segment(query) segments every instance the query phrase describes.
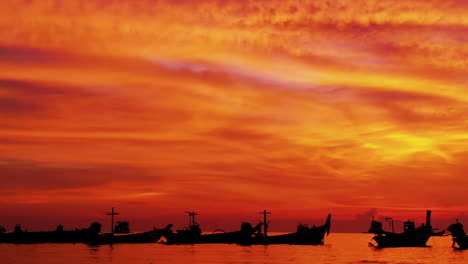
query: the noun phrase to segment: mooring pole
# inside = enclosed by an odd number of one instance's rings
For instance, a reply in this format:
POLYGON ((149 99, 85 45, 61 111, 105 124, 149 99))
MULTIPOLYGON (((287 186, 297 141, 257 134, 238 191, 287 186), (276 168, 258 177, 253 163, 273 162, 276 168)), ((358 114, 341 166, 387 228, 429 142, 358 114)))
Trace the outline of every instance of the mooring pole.
POLYGON ((268 227, 267 218, 267 214, 271 214, 271 212, 267 212, 265 209, 262 213, 261 211, 260 214, 263 214, 264 218, 263 222, 264 230, 264 237, 267 237, 268 227))

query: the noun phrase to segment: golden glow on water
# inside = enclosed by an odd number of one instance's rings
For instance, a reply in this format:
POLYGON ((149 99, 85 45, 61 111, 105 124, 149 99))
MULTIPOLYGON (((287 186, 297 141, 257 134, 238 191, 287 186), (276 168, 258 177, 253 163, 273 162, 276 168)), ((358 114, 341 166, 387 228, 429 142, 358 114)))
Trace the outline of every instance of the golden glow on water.
POLYGON ((325 264, 375 263, 384 264, 429 264, 464 263, 468 258, 467 252, 452 250, 450 237, 432 237, 429 241, 430 248, 390 248, 379 250, 366 246, 373 235, 367 234, 358 234, 336 233, 327 237, 325 245, 317 246, 276 245, 264 246, 212 245, 176 245, 170 246, 159 244, 122 244, 111 246, 92 247, 80 244, 73 245, 69 244, 12 245, 0 244, 0 256, 3 264, 29 263, 46 264, 60 264, 64 263, 73 264, 83 263, 92 264, 116 263, 125 264, 141 264, 188 263, 211 264, 219 263, 234 264, 274 264, 293 263, 308 264, 312 263, 325 264))

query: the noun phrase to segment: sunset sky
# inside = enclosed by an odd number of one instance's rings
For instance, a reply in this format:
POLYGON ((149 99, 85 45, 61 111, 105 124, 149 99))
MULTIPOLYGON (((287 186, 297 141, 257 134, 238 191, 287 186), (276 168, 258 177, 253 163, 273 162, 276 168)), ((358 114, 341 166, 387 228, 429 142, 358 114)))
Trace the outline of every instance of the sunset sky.
POLYGON ((241 221, 257 222, 263 209, 272 210, 272 230, 294 230, 298 222, 321 224, 330 212, 340 231, 365 231, 372 215, 423 221, 426 209, 432 209, 435 224, 440 219, 452 221, 468 210, 468 2, 455 0, 306 0, 257 0, 137 0, 3 0, 0 10, 0 223, 11 230, 16 222, 31 230, 53 228, 60 222, 67 228, 84 227, 94 220, 107 221, 105 214, 114 205, 124 218, 142 229, 174 223, 178 229, 188 221, 183 211, 197 210, 202 228, 237 227, 241 221), (366 222, 358 228, 352 222, 366 222))

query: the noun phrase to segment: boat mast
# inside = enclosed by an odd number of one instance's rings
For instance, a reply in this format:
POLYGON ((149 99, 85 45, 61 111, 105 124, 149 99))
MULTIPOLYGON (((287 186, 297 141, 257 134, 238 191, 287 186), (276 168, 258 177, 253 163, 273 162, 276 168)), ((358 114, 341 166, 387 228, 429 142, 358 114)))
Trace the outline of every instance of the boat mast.
POLYGON ((264 237, 267 237, 268 224, 267 221, 267 214, 271 214, 271 212, 267 212, 265 209, 262 213, 261 211, 260 214, 263 214, 264 218, 263 224, 264 228, 264 237))
POLYGON ((114 207, 112 207, 112 209, 111 213, 108 213, 106 214, 111 216, 111 233, 113 236, 114 232, 114 215, 119 215, 119 213, 115 212, 114 211, 114 207))
POLYGON ((193 212, 186 211, 186 212, 189 216, 189 227, 191 226, 195 226, 196 222, 195 221, 195 216, 198 215, 197 213, 193 212))

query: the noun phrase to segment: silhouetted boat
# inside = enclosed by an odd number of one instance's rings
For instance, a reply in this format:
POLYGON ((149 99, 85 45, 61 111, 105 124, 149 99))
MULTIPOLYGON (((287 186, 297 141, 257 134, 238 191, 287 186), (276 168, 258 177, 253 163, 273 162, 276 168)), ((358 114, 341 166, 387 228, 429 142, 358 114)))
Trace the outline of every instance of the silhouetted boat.
POLYGON ((128 234, 114 234, 116 233, 99 234, 95 239, 88 242, 90 244, 99 245, 106 244, 129 243, 154 243, 158 241, 162 236, 162 235, 170 230, 173 224, 169 224, 168 226, 162 229, 158 229, 154 228, 154 230, 149 231, 140 233, 128 234))
POLYGON ((195 220, 196 212, 185 212, 189 214, 189 227, 185 229, 175 231, 169 230, 162 234, 166 240, 166 244, 200 244, 223 243, 229 244, 234 243, 241 244, 245 244, 250 242, 254 233, 261 227, 261 222, 255 227, 248 223, 242 223, 240 231, 226 232, 219 230, 221 233, 206 234, 202 234, 201 229, 195 220))
POLYGON ((22 231, 18 224, 13 233, 0 233, 0 243, 16 243, 20 244, 43 243, 83 243, 97 245, 105 244, 128 243, 156 243, 166 231, 170 229, 172 225, 168 225, 165 229, 155 229, 151 231, 131 234, 116 234, 110 233, 104 234, 100 234, 101 225, 96 222, 91 225, 91 228, 72 231, 68 231, 58 230, 54 231, 32 232, 22 231))
POLYGON ((114 216, 118 215, 112 207, 112 212, 106 215, 111 215, 111 233, 101 234, 101 224, 94 222, 89 228, 71 231, 64 231, 63 226, 59 225, 55 231, 31 232, 23 231, 20 225, 16 226, 14 232, 8 233, 0 232, 0 243, 84 243, 97 245, 104 244, 127 243, 152 243, 156 242, 161 238, 162 234, 168 232, 173 225, 169 225, 162 229, 155 229, 147 232, 128 234, 130 230, 128 222, 117 222, 117 225, 115 229, 113 228, 114 222, 114 216))
MULTIPOLYGON (((432 234, 431 219, 431 211, 427 211, 426 218, 426 224, 418 228, 415 227, 415 223, 411 221, 404 222, 404 232, 402 233, 387 232, 382 229, 382 223, 372 220, 371 225, 369 232, 376 234, 373 238, 373 240, 378 243, 376 247, 380 248, 391 247, 426 247, 426 243, 432 234)), ((392 220, 392 230, 393 228, 393 221, 390 217, 386 220, 392 220)), ((372 243, 368 243, 372 246, 374 246, 372 243)))
POLYGON ((266 215, 270 213, 265 210, 260 214, 264 215, 263 227, 264 225, 264 232, 262 233, 259 232, 253 239, 251 244, 262 244, 266 245, 271 244, 282 244, 305 245, 320 245, 324 243, 325 234, 329 235, 331 223, 331 215, 329 214, 324 225, 316 227, 317 226, 310 227, 310 228, 304 225, 299 225, 296 232, 287 234, 271 236, 268 235, 268 229, 269 223, 266 219, 266 215))
POLYGON ((64 231, 62 226, 60 224, 55 231, 32 232, 24 231, 22 230, 20 225, 16 225, 14 231, 10 233, 0 233, 0 243, 16 243, 20 244, 31 243, 87 243, 90 241, 96 240, 101 230, 101 224, 94 222, 89 228, 70 231, 64 231))
POLYGON ((163 234, 163 235, 167 241, 166 244, 195 244, 218 243, 234 243, 244 245, 248 245, 261 244, 265 245, 270 244, 286 244, 309 245, 316 245, 323 244, 325 234, 329 234, 331 215, 328 215, 326 222, 324 225, 316 227, 314 226, 310 228, 303 225, 298 226, 297 232, 287 234, 272 236, 268 236, 267 232, 268 228, 268 223, 266 220, 266 216, 269 212, 264 211, 264 223, 261 222, 254 227, 248 223, 243 223, 241 226, 241 230, 233 232, 207 234, 203 234, 199 226, 195 221, 196 212, 188 212, 190 219, 189 227, 185 229, 174 232, 171 231, 163 234), (262 224, 265 228, 263 234, 261 231, 262 224))
POLYGON ((464 250, 468 249, 468 237, 465 232, 462 224, 458 222, 458 218, 456 223, 449 226, 447 230, 451 233, 453 242, 452 244, 452 248, 459 250, 464 250), (454 246, 458 244, 458 247, 454 246))
POLYGON ((127 234, 130 233, 130 228, 128 222, 124 221, 118 221, 117 225, 114 230, 114 216, 120 213, 115 212, 113 207, 110 213, 105 214, 111 216, 111 233, 99 234, 94 240, 87 242, 90 244, 100 245, 105 244, 130 243, 153 243, 157 242, 161 238, 163 234, 169 232, 172 226, 172 223, 162 229, 154 229, 150 231, 139 233, 127 234))

